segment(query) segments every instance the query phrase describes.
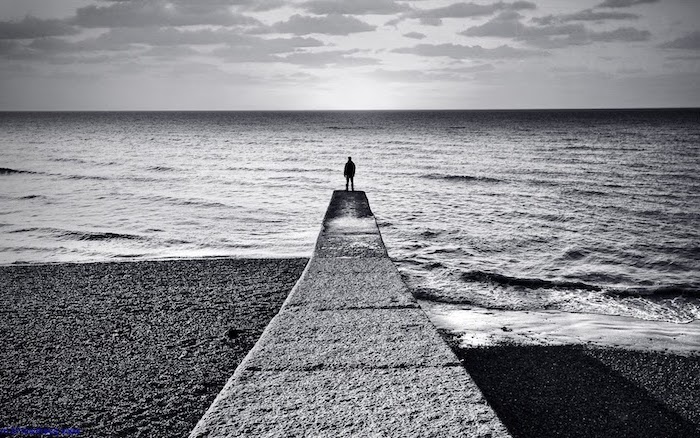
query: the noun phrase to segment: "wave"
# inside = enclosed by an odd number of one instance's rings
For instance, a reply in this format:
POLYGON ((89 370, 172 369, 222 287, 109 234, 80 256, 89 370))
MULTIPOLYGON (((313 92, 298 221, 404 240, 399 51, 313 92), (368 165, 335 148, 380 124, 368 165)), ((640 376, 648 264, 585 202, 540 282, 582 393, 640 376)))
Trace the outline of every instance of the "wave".
POLYGON ((102 232, 85 232, 70 231, 61 233, 62 236, 82 241, 103 241, 119 239, 124 240, 142 240, 143 237, 136 235, 124 233, 102 232))
POLYGON ((164 166, 151 166, 147 168, 154 171, 165 172, 178 171, 178 169, 172 167, 164 166))
POLYGON ((194 200, 186 200, 181 202, 182 205, 194 206, 211 207, 218 208, 222 207, 225 208, 229 208, 229 206, 225 204, 218 202, 214 201, 194 200))
POLYGON ((388 140, 383 142, 383 144, 400 145, 417 145, 421 143, 415 141, 399 140, 388 140))
POLYGON ((31 171, 14 169, 8 168, 0 168, 0 175, 22 174, 35 174, 36 172, 31 171))
POLYGON ((438 231, 426 230, 422 232, 419 234, 423 237, 430 238, 434 238, 442 234, 442 231, 438 231))
POLYGON ((82 159, 66 157, 57 157, 53 158, 50 158, 50 161, 59 162, 79 163, 80 164, 89 164, 89 162, 82 159))
POLYGON ((103 181, 110 180, 110 178, 102 176, 80 175, 66 175, 68 176, 61 175, 65 177, 64 178, 72 180, 98 180, 103 181))
POLYGON ((230 206, 226 204, 220 202, 207 200, 199 198, 189 198, 189 199, 163 195, 153 195, 149 196, 144 196, 143 199, 160 202, 165 202, 173 205, 186 206, 193 206, 217 208, 230 208, 230 206))
POLYGON ((684 284, 678 284, 662 286, 644 287, 633 287, 625 289, 614 289, 606 290, 605 292, 610 295, 625 296, 647 296, 670 297, 684 296, 700 298, 700 285, 694 284, 686 283, 684 284))
POLYGON ((551 280, 536 278, 530 278, 514 277, 496 273, 475 270, 461 273, 460 279, 465 282, 474 282, 489 283, 501 286, 521 287, 528 289, 549 289, 572 290, 582 290, 594 292, 601 292, 613 296, 645 296, 668 297, 684 296, 691 297, 700 297, 700 285, 689 283, 676 284, 659 286, 627 287, 606 287, 581 281, 551 280))
POLYGON ((27 228, 21 228, 9 231, 6 233, 30 233, 37 232, 54 235, 60 239, 68 239, 84 241, 103 241, 116 239, 129 240, 144 240, 142 236, 133 234, 112 232, 72 231, 58 228, 44 227, 31 227, 27 228))
POLYGON ((461 274, 461 279, 466 282, 488 282, 506 286, 519 286, 534 289, 574 289, 594 291, 599 291, 603 289, 599 286, 588 284, 583 282, 569 281, 559 281, 534 278, 523 278, 507 276, 502 274, 492 273, 481 271, 469 271, 461 274))
POLYGON ((495 183, 502 182, 502 180, 495 178, 464 175, 437 174, 427 174, 425 175, 421 175, 422 178, 437 180, 456 181, 473 181, 488 182, 495 183))

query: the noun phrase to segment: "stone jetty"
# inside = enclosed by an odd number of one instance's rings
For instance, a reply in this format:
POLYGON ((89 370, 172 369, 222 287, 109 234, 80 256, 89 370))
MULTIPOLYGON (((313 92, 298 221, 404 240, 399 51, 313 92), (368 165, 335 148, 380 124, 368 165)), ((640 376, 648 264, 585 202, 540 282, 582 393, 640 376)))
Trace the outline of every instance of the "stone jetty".
POLYGON ((314 252, 304 272, 281 309, 191 433, 190 438, 217 437, 285 437, 289 436, 370 437, 503 437, 510 436, 471 378, 413 298, 388 255, 364 192, 334 191, 314 252))

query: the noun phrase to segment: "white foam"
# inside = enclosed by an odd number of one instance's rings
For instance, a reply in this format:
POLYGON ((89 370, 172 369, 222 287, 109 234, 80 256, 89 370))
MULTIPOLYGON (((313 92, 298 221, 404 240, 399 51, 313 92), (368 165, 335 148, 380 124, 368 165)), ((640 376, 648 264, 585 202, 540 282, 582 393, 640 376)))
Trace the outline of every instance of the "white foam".
POLYGON ((613 347, 647 351, 660 351, 686 355, 700 355, 700 320, 682 324, 667 322, 642 320, 630 317, 545 310, 539 311, 501 311, 461 305, 438 304, 427 301, 419 302, 437 328, 445 329, 457 334, 463 347, 478 346, 489 346, 507 343, 515 343, 521 345, 552 345, 585 344, 606 347, 613 347))

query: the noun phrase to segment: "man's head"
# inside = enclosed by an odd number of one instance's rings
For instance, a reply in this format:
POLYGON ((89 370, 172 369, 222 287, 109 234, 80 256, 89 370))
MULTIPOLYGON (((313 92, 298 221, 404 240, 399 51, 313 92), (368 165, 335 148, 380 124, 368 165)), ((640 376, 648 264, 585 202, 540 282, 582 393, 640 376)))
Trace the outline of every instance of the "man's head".
POLYGON ((348 160, 349 161, 351 161, 351 157, 349 155, 348 160))

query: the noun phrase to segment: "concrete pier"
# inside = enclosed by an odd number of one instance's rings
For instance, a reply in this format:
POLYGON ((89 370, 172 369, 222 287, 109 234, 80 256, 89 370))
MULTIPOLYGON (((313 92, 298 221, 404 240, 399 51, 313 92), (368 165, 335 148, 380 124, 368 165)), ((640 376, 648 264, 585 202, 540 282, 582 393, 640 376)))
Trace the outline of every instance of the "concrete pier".
POLYGON ((334 191, 312 258, 279 313, 270 323, 257 343, 237 369, 190 435, 191 438, 218 437, 326 436, 331 437, 508 437, 508 433, 470 377, 412 297, 387 253, 364 192, 334 191))

